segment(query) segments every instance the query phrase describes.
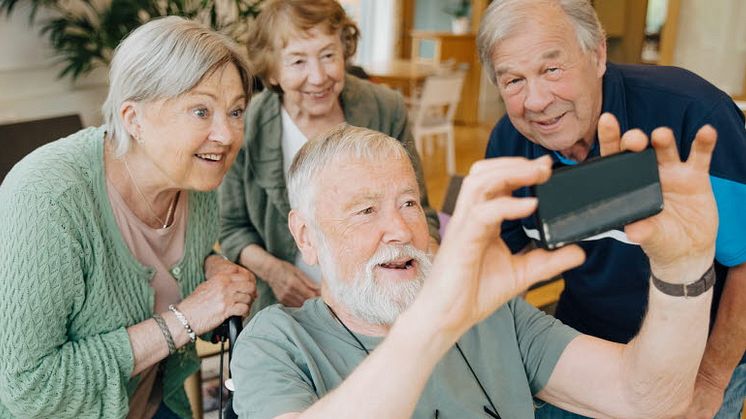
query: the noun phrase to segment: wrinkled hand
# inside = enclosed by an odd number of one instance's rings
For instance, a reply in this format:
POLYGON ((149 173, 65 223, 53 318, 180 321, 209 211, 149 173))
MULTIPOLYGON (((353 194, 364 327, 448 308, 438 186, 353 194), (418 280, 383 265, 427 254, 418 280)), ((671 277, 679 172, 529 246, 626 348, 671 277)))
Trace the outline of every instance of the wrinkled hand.
MULTIPOLYGON (((658 277, 670 283, 689 283, 697 280, 712 263, 718 223, 718 213, 711 187, 708 171, 717 136, 716 131, 709 125, 701 128, 697 133, 686 162, 681 162, 673 133, 669 128, 658 128, 651 133, 652 144, 656 154, 664 203, 664 210, 656 215, 625 226, 625 232, 630 239, 640 244, 650 261, 652 271, 658 277)), ((599 120, 598 131, 602 155, 614 154, 622 150, 641 151, 647 146, 648 138, 641 130, 630 130, 621 137, 619 125, 612 114, 603 114, 599 120)))
POLYGON ((724 395, 724 388, 718 386, 700 374, 697 378, 695 385, 694 396, 692 401, 684 417, 688 419, 709 419, 713 418, 720 408, 722 404, 724 395))
POLYGON ((581 264, 584 259, 584 253, 578 246, 570 245, 554 251, 535 249, 522 254, 513 255, 500 237, 500 228, 503 220, 524 218, 535 210, 537 202, 535 198, 514 198, 510 193, 517 188, 547 181, 551 172, 551 160, 547 157, 531 161, 521 158, 507 158, 487 160, 476 163, 463 182, 453 217, 449 221, 448 229, 435 260, 431 275, 425 283, 416 303, 433 315, 439 328, 452 331, 452 335, 457 337, 533 284, 581 264))
POLYGON ((248 314, 251 303, 256 297, 256 281, 254 276, 250 271, 219 256, 214 255, 207 258, 205 262, 205 272, 206 280, 202 283, 186 298, 178 304, 178 308, 183 312, 195 333, 202 334, 214 329, 230 316, 244 316, 248 314))
POLYGON ((320 295, 320 291, 318 285, 295 266, 283 260, 276 259, 272 266, 263 278, 269 285, 280 303, 286 306, 293 307, 300 307, 307 299, 316 297, 320 295))

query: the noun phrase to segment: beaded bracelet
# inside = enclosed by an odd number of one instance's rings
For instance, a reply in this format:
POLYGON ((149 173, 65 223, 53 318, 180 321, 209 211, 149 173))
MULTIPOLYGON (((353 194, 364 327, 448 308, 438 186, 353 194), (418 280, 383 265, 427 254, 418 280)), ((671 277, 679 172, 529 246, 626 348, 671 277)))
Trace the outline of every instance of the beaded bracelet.
POLYGON ((169 356, 176 352, 176 348, 172 336, 165 321, 161 315, 156 312, 153 317, 159 327, 166 342, 168 346, 169 352, 169 356))
POLYGON ((186 318, 174 305, 169 305, 168 309, 173 312, 176 317, 186 330, 191 342, 194 343, 196 340, 196 333, 193 331, 186 318))

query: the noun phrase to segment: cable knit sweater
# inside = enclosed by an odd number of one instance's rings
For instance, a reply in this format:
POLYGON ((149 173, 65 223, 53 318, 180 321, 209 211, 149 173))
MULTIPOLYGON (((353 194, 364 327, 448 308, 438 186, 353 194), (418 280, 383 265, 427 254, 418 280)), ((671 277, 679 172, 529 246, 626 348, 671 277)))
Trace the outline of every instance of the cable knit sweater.
MULTIPOLYGON (((0 417, 35 417, 118 418, 127 415, 129 399, 139 381, 139 377, 130 378, 134 361, 126 328, 152 316, 154 293, 148 282, 155 271, 138 264, 120 235, 106 192, 103 158, 104 128, 89 128, 36 150, 13 168, 0 187, 0 417)), ((217 237, 218 225, 216 193, 189 192, 189 214, 184 257, 171 271, 186 297, 203 279, 203 263, 217 237)), ((199 362, 193 345, 188 345, 166 360, 163 381, 164 402, 181 417, 190 417, 191 413, 183 386, 184 379, 198 368, 199 362)))

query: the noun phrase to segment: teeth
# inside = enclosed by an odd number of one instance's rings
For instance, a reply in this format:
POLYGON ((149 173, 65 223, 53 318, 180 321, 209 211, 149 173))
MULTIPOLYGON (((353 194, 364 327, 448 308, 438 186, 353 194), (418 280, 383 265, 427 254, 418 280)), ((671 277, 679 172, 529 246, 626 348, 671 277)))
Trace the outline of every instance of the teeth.
POLYGON ((197 154, 197 156, 203 159, 208 160, 214 161, 218 161, 222 160, 222 155, 220 154, 197 154))

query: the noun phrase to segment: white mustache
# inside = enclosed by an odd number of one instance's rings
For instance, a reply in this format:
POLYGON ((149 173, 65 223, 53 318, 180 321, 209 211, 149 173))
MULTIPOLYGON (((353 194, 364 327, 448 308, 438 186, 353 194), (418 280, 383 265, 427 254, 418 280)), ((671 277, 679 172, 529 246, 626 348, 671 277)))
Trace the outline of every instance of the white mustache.
POLYGON ((411 259, 417 262, 417 266, 423 274, 427 275, 431 262, 430 255, 425 252, 418 249, 409 243, 404 245, 384 245, 380 246, 374 255, 367 261, 364 272, 372 274, 374 268, 380 265, 407 259, 411 259))

